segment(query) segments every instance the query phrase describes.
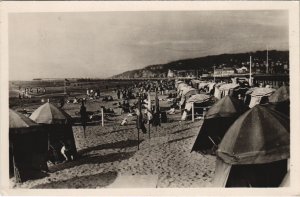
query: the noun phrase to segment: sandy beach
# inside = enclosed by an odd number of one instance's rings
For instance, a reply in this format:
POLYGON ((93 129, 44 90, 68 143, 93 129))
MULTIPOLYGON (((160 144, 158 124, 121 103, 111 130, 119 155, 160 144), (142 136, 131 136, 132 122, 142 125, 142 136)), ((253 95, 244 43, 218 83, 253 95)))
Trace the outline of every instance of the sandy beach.
MULTIPOLYGON (((122 176, 138 177, 142 175, 145 177, 157 177, 154 181, 157 188, 192 187, 194 188, 208 186, 214 174, 215 164, 215 156, 204 155, 191 151, 192 146, 202 124, 203 120, 189 121, 180 121, 180 111, 173 115, 168 115, 168 123, 164 123, 159 127, 156 128, 151 126, 150 139, 148 133, 144 134, 140 132, 139 151, 137 146, 138 142, 135 117, 128 117, 128 124, 124 126, 119 125, 123 118, 127 117, 127 114, 112 117, 106 115, 103 128, 100 121, 89 124, 86 131, 86 138, 84 138, 83 129, 80 125, 73 126, 73 131, 79 156, 78 160, 54 165, 48 164, 50 171, 46 177, 33 180, 29 180, 21 184, 16 184, 11 177, 11 186, 14 188, 102 188, 109 187, 122 176)), ((94 111, 101 108, 99 106, 112 107, 118 101, 105 102, 99 100, 87 102, 87 111, 94 111)), ((74 117, 79 110, 80 104, 66 104, 63 109, 74 117)), ((139 187, 134 181, 126 184, 133 187, 139 187)), ((161 101, 161 106, 167 106, 166 101, 161 101)), ((160 96, 161 99, 166 97, 160 96)), ((146 127, 148 131, 148 125, 146 127)))

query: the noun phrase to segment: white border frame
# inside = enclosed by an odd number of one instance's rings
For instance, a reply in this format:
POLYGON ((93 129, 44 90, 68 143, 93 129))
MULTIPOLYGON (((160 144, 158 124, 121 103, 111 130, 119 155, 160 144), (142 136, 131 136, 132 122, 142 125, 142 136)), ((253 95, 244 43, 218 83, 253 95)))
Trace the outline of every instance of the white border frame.
POLYGON ((0 169, 0 195, 100 195, 116 195, 120 196, 147 195, 151 196, 180 195, 186 196, 189 195, 197 196, 204 195, 217 195, 221 196, 228 195, 256 195, 289 196, 300 195, 300 186, 299 182, 300 172, 299 166, 300 162, 299 154, 300 150, 299 144, 300 138, 299 112, 300 108, 299 103, 300 99, 299 94, 300 90, 299 81, 300 72, 299 71, 299 2, 295 1, 239 1, 147 1, 101 1, 103 2, 79 1, 74 2, 68 1, 60 2, 56 1, 34 2, 27 1, 27 2, 0 2, 1 20, 1 48, 0 55, 1 63, 0 74, 1 78, 0 95, 0 108, 1 112, 0 127, 0 146, 1 150, 0 169), (183 188, 153 189, 75 189, 9 189, 8 162, 8 76, 9 78, 8 69, 8 13, 27 12, 87 12, 110 11, 180 11, 215 10, 283 10, 285 9, 289 11, 289 31, 290 63, 291 111, 291 187, 287 188, 267 188, 255 189, 211 188, 187 189, 183 188))

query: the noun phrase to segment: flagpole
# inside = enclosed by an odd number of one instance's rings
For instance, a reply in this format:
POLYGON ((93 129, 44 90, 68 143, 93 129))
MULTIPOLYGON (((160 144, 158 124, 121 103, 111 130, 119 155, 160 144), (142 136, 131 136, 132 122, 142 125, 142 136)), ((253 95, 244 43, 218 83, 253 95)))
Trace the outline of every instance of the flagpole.
POLYGON ((269 73, 269 69, 268 58, 269 60, 268 55, 268 44, 267 46, 267 54, 266 67, 266 73, 269 73))

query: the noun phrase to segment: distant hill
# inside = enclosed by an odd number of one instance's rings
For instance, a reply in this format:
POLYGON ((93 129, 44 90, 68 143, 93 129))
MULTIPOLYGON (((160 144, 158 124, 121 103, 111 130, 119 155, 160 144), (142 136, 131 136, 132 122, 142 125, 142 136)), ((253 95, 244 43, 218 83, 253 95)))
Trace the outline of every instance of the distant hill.
MULTIPOLYGON (((231 67, 235 68, 242 67, 243 62, 245 65, 249 60, 250 53, 253 61, 255 63, 263 64, 266 59, 266 51, 257 51, 255 52, 248 53, 228 54, 214 55, 196 58, 185 59, 181 60, 174 61, 164 64, 150 65, 143 68, 129 71, 113 76, 112 78, 128 78, 151 77, 160 77, 165 76, 169 69, 174 70, 198 70, 199 74, 206 73, 213 70, 213 66, 222 67, 231 67)), ((282 63, 289 64, 289 51, 279 51, 273 50, 269 52, 269 65, 274 64, 278 61, 282 63)))

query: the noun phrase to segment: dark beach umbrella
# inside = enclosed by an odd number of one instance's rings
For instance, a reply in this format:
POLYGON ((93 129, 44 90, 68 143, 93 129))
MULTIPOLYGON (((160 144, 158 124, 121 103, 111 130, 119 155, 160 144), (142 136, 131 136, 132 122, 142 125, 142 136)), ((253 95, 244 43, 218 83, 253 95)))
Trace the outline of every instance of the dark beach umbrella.
POLYGON ((271 103, 275 103, 284 102, 289 100, 289 87, 287 86, 282 86, 274 92, 270 97, 269 95, 269 102, 271 103))
POLYGON ((213 181, 213 186, 224 187, 278 187, 282 181, 287 171, 287 160, 290 156, 290 151, 289 147, 290 143, 289 134, 289 120, 286 115, 261 105, 257 105, 243 114, 236 120, 226 133, 217 151, 217 160, 214 180, 213 181))
POLYGON ((43 153, 46 154, 48 146, 47 141, 47 136, 41 129, 40 125, 36 123, 32 120, 24 115, 14 111, 10 109, 9 112, 9 167, 10 175, 14 175, 17 182, 22 182, 26 180, 39 173, 39 170, 46 169, 47 167, 46 161, 43 158, 43 153))
POLYGON ((71 116, 61 109, 50 103, 45 103, 45 104, 41 106, 37 109, 31 114, 30 119, 31 119, 38 123, 47 124, 65 124, 70 123, 71 119, 71 116))
POLYGON ((269 103, 268 107, 272 108, 282 113, 283 113, 288 116, 290 115, 290 104, 289 91, 289 87, 287 86, 282 86, 277 90, 270 96, 269 97, 269 103))
POLYGON ((14 111, 10 109, 9 112, 9 128, 12 129, 24 129, 32 127, 35 127, 39 125, 32 120, 24 115, 14 111))
POLYGON ((244 112, 247 108, 243 103, 243 102, 235 98, 228 95, 227 95, 212 106, 208 111, 205 116, 205 119, 208 119, 220 117, 231 117, 239 115, 244 112))
POLYGON ((217 155, 225 162, 229 164, 261 164, 281 160, 289 158, 290 154, 289 121, 288 117, 281 113, 261 105, 257 105, 250 110, 246 112, 236 120, 226 133, 217 151, 217 155))
POLYGON ((54 156, 51 160, 53 162, 60 161, 59 155, 62 147, 62 142, 67 144, 70 146, 70 150, 75 158, 77 153, 76 146, 73 132, 71 123, 72 119, 70 115, 63 110, 48 102, 44 104, 38 108, 31 114, 30 118, 36 122, 43 125, 44 130, 48 132, 50 146, 54 156))
POLYGON ((228 129, 237 118, 241 114, 247 110, 247 107, 243 103, 243 102, 236 99, 228 95, 227 95, 212 106, 205 115, 204 121, 196 140, 192 149, 192 151, 199 151, 203 153, 207 150, 211 150, 212 148, 217 146, 221 141, 224 135, 228 129))

